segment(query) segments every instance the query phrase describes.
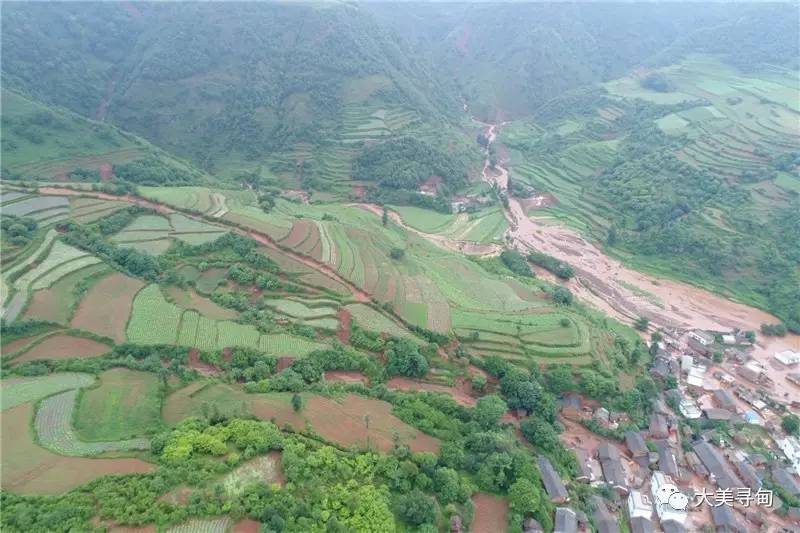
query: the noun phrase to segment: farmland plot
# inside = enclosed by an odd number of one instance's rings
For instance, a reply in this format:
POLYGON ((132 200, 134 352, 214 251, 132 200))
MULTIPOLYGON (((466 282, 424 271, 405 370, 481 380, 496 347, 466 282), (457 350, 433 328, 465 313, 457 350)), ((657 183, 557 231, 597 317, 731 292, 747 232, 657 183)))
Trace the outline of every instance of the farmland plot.
POLYGON ((313 319, 325 317, 335 317, 338 311, 336 307, 326 306, 311 307, 302 302, 286 298, 288 299, 269 299, 264 301, 268 306, 283 314, 294 318, 305 319, 313 319))
POLYGON ((3 410, 9 409, 26 402, 35 401, 55 393, 62 391, 90 386, 95 382, 95 378, 92 374, 76 373, 58 373, 43 376, 5 379, 1 381, 0 394, 3 410))
MULTIPOLYGON (((81 250, 58 241, 56 241, 52 246, 46 259, 41 263, 21 276, 15 281, 14 286, 17 290, 23 291, 27 291, 31 284, 47 274, 52 270, 64 264, 83 257, 89 256, 89 254, 81 250)), ((79 268, 88 265, 82 264, 79 268)), ((71 269, 70 272, 78 269, 71 269)))
POLYGON ((78 439, 72 427, 72 421, 75 404, 78 394, 77 390, 71 390, 48 397, 42 401, 36 414, 34 425, 40 442, 43 447, 61 455, 82 456, 89 456, 107 452, 133 450, 147 450, 150 446, 149 439, 134 439, 109 442, 83 442, 78 439))
POLYGON ((305 338, 282 333, 277 334, 264 334, 260 337, 258 346, 260 350, 266 353, 281 356, 302 357, 315 350, 326 348, 326 345, 309 340, 305 338))
POLYGON ((230 518, 226 517, 210 520, 191 520, 183 524, 174 527, 167 530, 167 533, 225 533, 228 529, 231 523, 230 518))
POLYGON ((126 326, 130 317, 133 299, 145 284, 141 281, 118 272, 114 272, 98 281, 87 293, 82 300, 71 321, 71 326, 111 338, 118 342, 124 342, 126 338, 126 326), (108 304, 113 301, 113 305, 108 304))
POLYGON ((127 329, 127 337, 129 341, 141 344, 173 344, 176 340, 181 314, 181 310, 176 306, 168 302, 162 294, 158 285, 152 284, 140 290, 133 302, 132 313, 127 329))
POLYGON ((253 459, 243 464, 224 477, 222 483, 226 493, 230 496, 234 496, 242 493, 251 484, 260 482, 267 483, 276 483, 283 484, 283 476, 281 468, 281 457, 280 452, 270 452, 269 454, 253 459))
POLYGON ((410 332, 392 320, 386 317, 368 305, 357 303, 346 305, 345 308, 352 316, 355 321, 362 327, 367 330, 379 333, 386 333, 393 336, 404 337, 415 337, 410 332))
POLYGON ((62 211, 69 208, 69 202, 66 197, 56 196, 37 196, 30 198, 24 199, 3 205, 3 213, 8 215, 23 216, 30 216, 35 213, 42 213, 48 211, 62 211))

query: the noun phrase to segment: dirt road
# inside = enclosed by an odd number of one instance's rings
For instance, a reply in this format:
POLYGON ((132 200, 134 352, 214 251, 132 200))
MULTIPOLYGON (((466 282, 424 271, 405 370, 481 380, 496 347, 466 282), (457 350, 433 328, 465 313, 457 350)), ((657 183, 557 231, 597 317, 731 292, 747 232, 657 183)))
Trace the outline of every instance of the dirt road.
MULTIPOLYGON (((591 302, 601 309, 615 317, 629 323, 641 316, 647 316, 654 325, 670 329, 690 329, 695 328, 719 331, 728 331, 734 328, 746 330, 758 330, 761 324, 779 322, 774 316, 755 308, 728 300, 723 297, 685 283, 659 278, 627 268, 621 262, 606 255, 596 246, 586 240, 574 230, 554 225, 552 221, 535 217, 529 218, 516 198, 510 197, 505 213, 510 225, 508 235, 515 246, 522 251, 535 249, 569 263, 576 270, 576 279, 567 284, 578 296, 591 302)), ((780 347, 800 348, 800 336, 791 335, 781 339, 761 338, 755 352, 756 357, 770 355, 780 347)), ((483 179, 507 191, 509 170, 498 164, 491 170, 487 159, 484 166, 483 179)), ((498 125, 487 125, 485 135, 492 143, 497 136, 498 125)))

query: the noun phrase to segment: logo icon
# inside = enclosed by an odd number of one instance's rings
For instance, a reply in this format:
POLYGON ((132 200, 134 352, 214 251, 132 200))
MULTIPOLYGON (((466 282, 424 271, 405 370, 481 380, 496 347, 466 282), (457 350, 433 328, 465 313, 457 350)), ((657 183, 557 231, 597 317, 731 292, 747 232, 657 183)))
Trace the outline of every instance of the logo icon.
POLYGON ((656 492, 655 496, 659 503, 663 505, 668 505, 676 510, 685 510, 688 506, 689 500, 687 496, 680 492, 676 486, 671 484, 663 484, 656 492))

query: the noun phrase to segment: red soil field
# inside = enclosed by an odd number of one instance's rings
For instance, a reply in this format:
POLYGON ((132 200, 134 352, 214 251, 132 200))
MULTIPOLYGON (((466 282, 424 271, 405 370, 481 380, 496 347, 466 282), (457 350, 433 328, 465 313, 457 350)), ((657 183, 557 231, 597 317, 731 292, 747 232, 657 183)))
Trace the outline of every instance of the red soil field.
POLYGON ((59 302, 58 295, 52 287, 45 289, 35 291, 32 296, 24 314, 25 318, 42 320, 54 322, 59 322, 63 320, 59 309, 59 302))
POLYGON ((32 342, 42 335, 33 335, 35 336, 24 337, 7 343, 2 346, 2 351, 3 355, 10 354, 21 350, 26 347, 32 342))
POLYGON ((361 373, 356 371, 332 370, 334 371, 328 371, 323 374, 326 381, 348 383, 368 383, 368 378, 361 373))
POLYGON ((20 494, 53 495, 60 494, 100 477, 112 474, 145 473, 156 469, 153 465, 137 459, 96 459, 60 456, 52 453, 38 446, 34 441, 30 425, 34 412, 32 403, 26 403, 5 411, 0 419, 2 425, 3 445, 1 460, 0 478, 3 488, 20 494))
POLYGON ((508 504, 504 499, 487 493, 479 493, 472 498, 475 508, 474 518, 471 529, 472 533, 494 533, 506 531, 508 524, 507 517, 509 509, 508 504))
POLYGON ((75 359, 96 357, 108 352, 111 348, 105 344, 90 339, 62 334, 57 334, 47 338, 20 356, 14 359, 14 364, 39 359, 75 359))
POLYGON ((288 236, 279 242, 282 245, 294 249, 308 238, 312 228, 317 226, 311 221, 305 220, 301 220, 294 223, 288 236))
POLYGON ((250 519, 246 519, 240 521, 235 524, 232 529, 232 533, 259 533, 261 527, 261 523, 250 519))
POLYGON ((121 273, 113 273, 97 282, 88 292, 80 304, 71 322, 70 326, 112 338, 118 342, 124 342, 126 338, 126 327, 131 311, 131 304, 136 294, 145 284, 141 281, 127 276, 121 273))
POLYGON ((188 366, 204 375, 219 373, 219 369, 218 369, 212 365, 200 360, 199 357, 199 350, 195 349, 191 349, 188 354, 188 366))
POLYGON ((452 397, 459 404, 469 407, 475 407, 477 400, 468 394, 469 385, 465 382, 461 383, 458 387, 452 387, 444 385, 428 383, 403 377, 395 377, 388 381, 386 385, 390 390, 440 392, 452 397))
POLYGON ((350 337, 350 333, 351 321, 352 316, 350 312, 343 308, 341 308, 339 312, 339 329, 337 333, 338 339, 344 344, 349 344, 350 337))
POLYGON ((299 252, 308 255, 314 255, 310 252, 321 243, 320 238, 319 229, 316 223, 308 221, 311 225, 306 239, 301 243, 297 245, 295 249, 299 252))

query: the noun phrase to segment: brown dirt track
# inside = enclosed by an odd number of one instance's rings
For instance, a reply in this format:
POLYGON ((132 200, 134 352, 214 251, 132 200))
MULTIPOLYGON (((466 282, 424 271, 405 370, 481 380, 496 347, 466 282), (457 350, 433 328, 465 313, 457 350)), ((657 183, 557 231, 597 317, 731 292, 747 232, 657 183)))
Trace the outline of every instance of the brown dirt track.
POLYGON ((34 441, 30 425, 34 412, 32 403, 26 403, 3 412, 0 421, 3 435, 2 466, 0 477, 3 489, 22 494, 51 495, 60 494, 100 477, 112 474, 145 473, 155 470, 154 466, 138 459, 94 459, 62 456, 54 454, 38 446, 34 441))

